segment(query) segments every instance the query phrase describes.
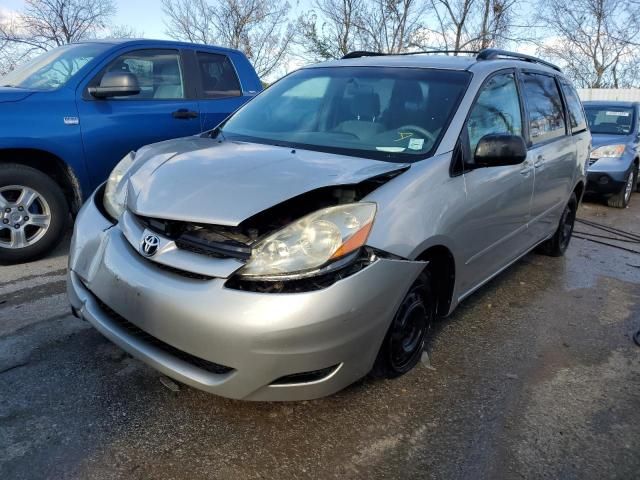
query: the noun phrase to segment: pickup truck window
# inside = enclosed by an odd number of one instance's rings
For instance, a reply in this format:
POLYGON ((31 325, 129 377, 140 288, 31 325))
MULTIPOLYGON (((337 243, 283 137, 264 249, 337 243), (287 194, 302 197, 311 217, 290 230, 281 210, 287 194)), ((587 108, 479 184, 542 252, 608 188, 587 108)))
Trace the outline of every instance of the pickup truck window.
POLYGON ((122 55, 112 62, 103 74, 108 72, 119 71, 129 72, 135 74, 141 89, 138 95, 115 97, 110 97, 119 101, 136 100, 144 99, 148 100, 181 99, 185 98, 183 74, 179 54, 177 50, 137 50, 122 55))
POLYGON ((0 85, 5 86, 41 90, 53 90, 64 86, 72 76, 95 57, 108 49, 110 45, 95 43, 82 43, 62 46, 49 51, 37 57, 4 76, 0 78, 0 85))
POLYGON ((198 52, 197 56, 201 77, 203 93, 203 98, 219 98, 241 96, 241 87, 233 66, 228 57, 224 55, 198 52))

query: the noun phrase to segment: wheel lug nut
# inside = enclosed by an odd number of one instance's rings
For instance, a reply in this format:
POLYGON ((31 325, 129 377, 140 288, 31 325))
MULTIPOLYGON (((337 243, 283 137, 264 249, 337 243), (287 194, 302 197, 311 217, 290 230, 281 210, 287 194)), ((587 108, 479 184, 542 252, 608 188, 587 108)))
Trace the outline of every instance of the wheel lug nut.
POLYGON ((11 212, 11 208, 7 207, 6 209, 5 207, 5 212, 8 213, 10 213, 11 212))
POLYGON ((27 217, 26 215, 24 218, 24 221, 28 221, 29 219, 28 215, 27 217))
POLYGON ((15 224, 14 227, 15 229, 19 229, 20 227, 20 225, 19 224, 15 224))
POLYGON ((9 222, 9 220, 5 218, 4 220, 3 218, 3 223, 6 224, 10 223, 9 222))
POLYGON ((24 207, 23 206, 19 206, 18 209, 19 211, 23 211, 24 209, 24 207))

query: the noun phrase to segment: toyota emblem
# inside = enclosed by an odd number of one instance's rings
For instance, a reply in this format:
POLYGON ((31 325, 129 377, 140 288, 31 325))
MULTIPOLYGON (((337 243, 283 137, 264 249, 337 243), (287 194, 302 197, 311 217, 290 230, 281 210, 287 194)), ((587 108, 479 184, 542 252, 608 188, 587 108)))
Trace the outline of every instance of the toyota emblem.
POLYGON ((154 255, 157 251, 160 244, 160 240, 158 236, 151 234, 147 234, 143 239, 140 246, 140 253, 146 257, 150 257, 154 255))

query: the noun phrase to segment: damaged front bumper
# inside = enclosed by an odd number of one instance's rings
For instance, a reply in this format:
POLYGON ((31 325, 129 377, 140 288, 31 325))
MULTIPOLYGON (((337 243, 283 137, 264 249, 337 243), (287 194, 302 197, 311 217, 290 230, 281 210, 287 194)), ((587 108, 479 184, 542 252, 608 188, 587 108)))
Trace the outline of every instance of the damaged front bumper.
POLYGON ((424 263, 380 258, 361 270, 323 289, 299 293, 259 293, 228 288, 226 277, 194 278, 142 257, 126 238, 120 225, 114 225, 101 214, 92 197, 85 205, 78 216, 71 248, 68 281, 68 293, 73 309, 113 342, 166 375, 197 388, 226 397, 253 400, 296 400, 316 398, 334 393, 367 374, 372 366, 382 341, 399 303, 424 267, 424 263))

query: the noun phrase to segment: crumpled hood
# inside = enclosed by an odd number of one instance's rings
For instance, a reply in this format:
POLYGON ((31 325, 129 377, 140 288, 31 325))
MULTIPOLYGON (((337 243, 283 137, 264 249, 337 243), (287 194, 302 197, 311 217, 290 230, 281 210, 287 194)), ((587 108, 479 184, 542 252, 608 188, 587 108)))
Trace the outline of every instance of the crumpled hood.
POLYGON ((0 103, 9 102, 16 102, 24 99, 35 92, 27 89, 16 88, 10 87, 0 87, 0 103))
POLYGON ((593 149, 602 146, 606 145, 627 144, 632 141, 632 136, 625 135, 605 134, 598 134, 592 133, 592 143, 593 149))
POLYGON ((140 160, 144 162, 130 178, 128 198, 128 207, 141 216, 231 226, 235 226, 253 215, 300 194, 323 187, 358 183, 368 178, 403 168, 408 165, 304 150, 250 143, 227 141, 220 142, 207 137, 190 137, 164 142, 139 151, 145 158, 140 160))

